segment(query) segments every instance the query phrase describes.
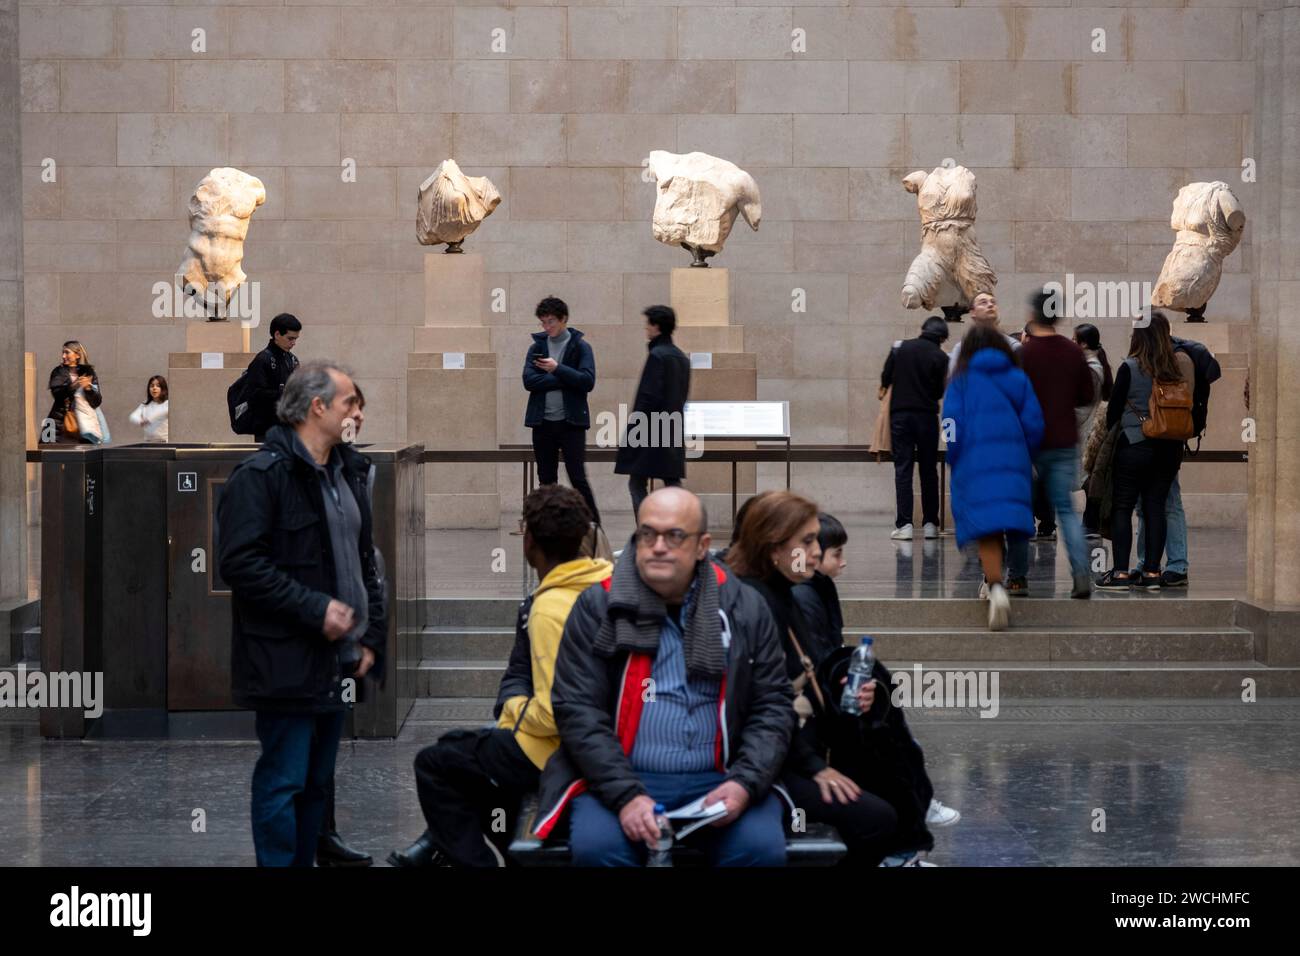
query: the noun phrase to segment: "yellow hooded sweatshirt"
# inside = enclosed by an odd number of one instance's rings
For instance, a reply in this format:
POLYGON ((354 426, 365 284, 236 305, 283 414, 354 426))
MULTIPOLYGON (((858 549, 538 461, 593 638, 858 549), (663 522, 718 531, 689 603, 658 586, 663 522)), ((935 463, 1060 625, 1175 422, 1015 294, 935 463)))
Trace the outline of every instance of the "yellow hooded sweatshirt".
POLYGON ((589 586, 600 583, 612 574, 612 565, 609 561, 584 557, 559 564, 550 571, 535 590, 528 622, 528 635, 531 648, 533 696, 519 695, 506 700, 497 725, 501 729, 513 730, 516 741, 527 757, 541 770, 559 746, 560 740, 552 709, 551 691, 557 654, 565 622, 579 595, 589 586))

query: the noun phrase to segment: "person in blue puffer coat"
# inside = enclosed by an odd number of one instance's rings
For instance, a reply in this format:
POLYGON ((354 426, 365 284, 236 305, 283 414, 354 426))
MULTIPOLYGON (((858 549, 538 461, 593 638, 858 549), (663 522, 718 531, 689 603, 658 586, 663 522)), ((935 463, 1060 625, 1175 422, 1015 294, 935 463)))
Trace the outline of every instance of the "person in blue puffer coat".
POLYGON ((1032 505, 1031 461, 1044 433, 1044 419, 1031 382, 1020 368, 1003 334, 981 326, 973 326, 963 339, 958 363, 945 395, 942 412, 947 461, 951 471, 951 495, 958 547, 977 540, 984 581, 981 598, 987 593, 989 630, 1003 630, 1008 624, 1010 601, 1003 583, 1003 536, 1031 536, 1035 530, 1032 505))

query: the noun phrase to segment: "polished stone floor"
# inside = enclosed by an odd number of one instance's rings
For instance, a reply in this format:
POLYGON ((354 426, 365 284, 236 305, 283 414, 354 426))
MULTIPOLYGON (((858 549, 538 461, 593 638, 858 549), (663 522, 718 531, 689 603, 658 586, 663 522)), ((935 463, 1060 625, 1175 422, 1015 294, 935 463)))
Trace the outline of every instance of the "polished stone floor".
MULTIPOLYGON (((912 712, 913 730, 923 745, 938 797, 963 812, 960 824, 938 832, 934 863, 963 866, 1300 865, 1300 699, 1235 705, 1194 701, 1003 701, 999 717, 985 720, 966 710, 912 712), (1104 811, 1105 832, 1094 832, 1099 810, 1104 811)), ((0 723, 0 865, 249 865, 252 859, 247 790, 257 745, 250 741, 44 742, 31 723, 0 723), (194 832, 195 810, 204 810, 207 832, 194 832)), ((337 775, 340 831, 379 860, 423 827, 410 765, 416 752, 447 728, 481 723, 489 711, 486 701, 422 701, 396 741, 344 743, 337 775)))
MULTIPOLYGON (((974 550, 959 551, 950 530, 937 540, 905 542, 891 541, 892 521, 876 516, 840 515, 850 536, 846 549, 847 567, 838 585, 843 598, 974 598, 982 578, 974 550)), ((427 538, 426 582, 431 598, 519 597, 524 589, 520 539, 503 526, 502 530, 430 531, 427 538), (505 571, 490 573, 494 548, 504 549, 505 571)), ((1192 528, 1189 534, 1189 586, 1154 594, 1100 593, 1095 597, 1106 600, 1167 600, 1244 597, 1246 585, 1244 529, 1192 528)), ((1033 540, 1030 546, 1030 597, 1067 597, 1071 588, 1070 570, 1063 540, 1033 540)), ((629 511, 606 516, 611 548, 622 548, 633 528, 629 511)), ((1087 541, 1091 561, 1099 574, 1110 567, 1110 541, 1094 539, 1087 541)), ((730 538, 729 528, 714 532, 720 546, 730 538)))

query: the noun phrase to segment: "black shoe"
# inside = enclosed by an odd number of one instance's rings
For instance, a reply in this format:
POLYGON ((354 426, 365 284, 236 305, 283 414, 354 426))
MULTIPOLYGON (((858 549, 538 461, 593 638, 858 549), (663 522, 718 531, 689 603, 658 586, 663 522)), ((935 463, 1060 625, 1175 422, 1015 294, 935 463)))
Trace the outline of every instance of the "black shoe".
POLYGON ((1161 574, 1148 574, 1144 572, 1140 573, 1134 573, 1132 577, 1132 587, 1137 590, 1154 591, 1159 591, 1161 587, 1161 574))
POLYGON ((1099 531, 1095 529, 1085 529, 1085 537, 1089 540, 1096 540, 1101 538, 1101 535, 1099 531))
POLYGON ((1089 575, 1085 573, 1073 575, 1073 585, 1071 595, 1071 599, 1090 599, 1092 595, 1092 583, 1089 575))
POLYGON ((1041 540, 1055 540, 1057 536, 1055 528, 1040 528, 1036 535, 1036 539, 1041 540))
POLYGON ((1028 593, 1027 577, 1021 576, 1008 578, 1006 586, 1009 597, 1026 597, 1028 593))
POLYGON ((1188 587, 1188 576, 1182 573, 1166 571, 1161 574, 1160 583, 1162 588, 1183 587, 1188 587))
POLYGON ((403 850, 395 850, 387 857, 387 862, 393 867, 429 867, 450 866, 451 864, 447 857, 433 845, 431 834, 426 830, 413 844, 403 850))
POLYGON ((350 847, 344 842, 337 832, 333 832, 326 836, 321 836, 318 840, 316 855, 316 864, 321 867, 367 867, 372 865, 373 861, 370 855, 350 847))
POLYGON ((1095 587, 1099 590, 1126 591, 1132 588, 1135 576, 1124 572, 1116 572, 1113 568, 1096 580, 1095 587))

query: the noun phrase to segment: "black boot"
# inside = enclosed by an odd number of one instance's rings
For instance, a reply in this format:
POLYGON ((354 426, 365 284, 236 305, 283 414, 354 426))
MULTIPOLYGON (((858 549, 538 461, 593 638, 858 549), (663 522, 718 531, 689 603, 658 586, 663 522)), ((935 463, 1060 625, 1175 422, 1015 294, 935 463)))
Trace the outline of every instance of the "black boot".
POLYGON ((387 862, 393 867, 417 867, 440 866, 448 865, 446 858, 433 844, 431 834, 426 829, 416 841, 404 850, 394 850, 389 856, 387 862))
POLYGON ((319 836, 316 854, 316 864, 321 867, 366 867, 372 865, 372 856, 350 847, 344 842, 336 831, 319 836))

